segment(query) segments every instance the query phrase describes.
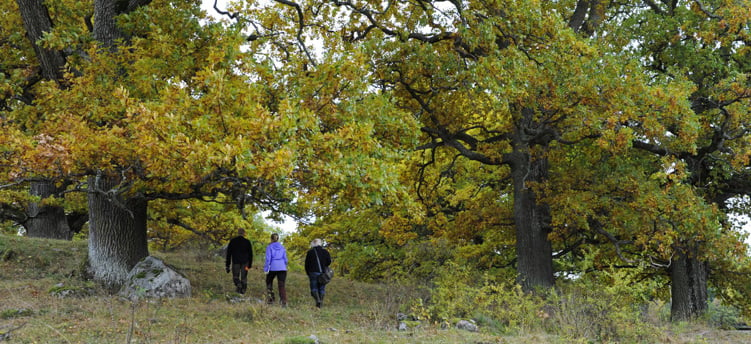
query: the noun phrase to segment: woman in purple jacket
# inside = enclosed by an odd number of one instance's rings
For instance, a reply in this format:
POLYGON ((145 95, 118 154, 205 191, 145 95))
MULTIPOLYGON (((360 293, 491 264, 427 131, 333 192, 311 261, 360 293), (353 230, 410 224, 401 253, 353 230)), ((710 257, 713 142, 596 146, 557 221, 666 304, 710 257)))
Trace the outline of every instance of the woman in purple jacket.
POLYGON ((264 271, 266 275, 267 299, 267 304, 273 304, 275 300, 273 289, 273 282, 274 278, 277 278, 281 306, 286 307, 287 303, 287 298, 285 286, 288 261, 286 251, 282 244, 278 242, 279 236, 275 233, 271 235, 271 243, 266 247, 265 258, 264 271))

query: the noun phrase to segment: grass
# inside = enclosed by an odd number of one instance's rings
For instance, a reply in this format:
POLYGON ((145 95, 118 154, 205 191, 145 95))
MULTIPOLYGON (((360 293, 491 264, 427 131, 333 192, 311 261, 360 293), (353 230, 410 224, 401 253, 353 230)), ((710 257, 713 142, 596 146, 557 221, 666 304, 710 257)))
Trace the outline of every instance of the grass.
MULTIPOLYGON (((479 332, 468 332, 453 328, 443 329, 437 324, 423 323, 406 331, 397 331, 397 316, 417 293, 405 287, 361 283, 338 277, 328 286, 324 308, 317 309, 309 295, 307 277, 300 271, 290 271, 287 283, 289 303, 287 308, 260 303, 265 289, 262 271, 255 267, 249 273, 249 290, 244 300, 236 303, 229 302, 234 294, 230 275, 225 273, 222 258, 203 252, 152 253, 188 277, 193 287, 193 297, 184 299, 145 300, 132 302, 109 294, 81 278, 81 267, 86 255, 86 243, 28 238, 0 235, 0 342, 6 340, 10 343, 312 343, 311 334, 322 343, 566 343, 570 341, 542 331, 510 334, 499 334, 482 327, 479 332), (80 291, 73 297, 57 298, 61 289, 80 291)), ((690 324, 681 324, 665 328, 665 333, 660 336, 667 343, 751 343, 751 334, 733 331, 726 331, 690 324)))

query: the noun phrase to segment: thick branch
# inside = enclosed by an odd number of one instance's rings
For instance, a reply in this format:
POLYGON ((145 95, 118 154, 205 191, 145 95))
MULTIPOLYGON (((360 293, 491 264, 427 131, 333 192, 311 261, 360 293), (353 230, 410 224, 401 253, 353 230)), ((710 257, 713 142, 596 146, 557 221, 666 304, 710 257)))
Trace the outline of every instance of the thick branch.
POLYGON ((661 156, 667 156, 670 152, 668 149, 660 145, 653 144, 645 142, 639 140, 635 140, 631 142, 633 147, 639 149, 661 156))
POLYGON ((623 261, 629 264, 634 264, 636 262, 623 256, 622 252, 621 245, 632 244, 633 241, 622 240, 618 240, 614 235, 606 231, 602 228, 602 224, 598 221, 593 219, 588 219, 589 224, 590 222, 590 227, 592 227, 600 234, 604 235, 610 242, 614 244, 616 251, 617 256, 623 261))
POLYGON ((463 156, 471 160, 477 161, 489 165, 500 165, 504 162, 495 160, 481 153, 474 151, 458 141, 455 137, 451 135, 444 129, 438 129, 423 127, 421 130, 432 135, 439 137, 442 141, 435 141, 431 143, 433 144, 420 146, 425 147, 434 148, 442 145, 454 148, 463 156))
POLYGON ((304 52, 311 64, 316 65, 315 61, 309 51, 303 38, 303 33, 305 26, 305 22, 304 17, 301 6, 295 2, 287 0, 273 0, 284 5, 290 6, 294 8, 296 12, 298 19, 298 29, 296 34, 296 38, 298 42, 300 49, 304 52))
POLYGON ((645 3, 656 13, 660 15, 664 15, 665 14, 663 10, 660 8, 658 4, 651 0, 644 0, 645 3))
POLYGON ((578 0, 573 14, 567 23, 569 27, 576 32, 579 32, 585 20, 587 11, 589 7, 589 1, 585 0, 578 0))
POLYGON ((178 226, 195 234, 209 241, 218 246, 222 246, 222 243, 210 237, 206 233, 196 229, 189 225, 175 218, 167 219, 167 223, 169 224, 178 226))
POLYGON ((27 36, 32 45, 40 64, 41 72, 44 79, 59 81, 63 80, 63 67, 65 64, 65 59, 61 51, 44 48, 38 45, 38 41, 42 38, 45 33, 52 31, 52 21, 43 0, 16 0, 22 17, 27 36))
POLYGON ((366 6, 359 7, 349 1, 338 1, 336 0, 332 2, 338 6, 343 6, 347 7, 353 11, 362 15, 372 24, 366 28, 365 32, 358 37, 358 39, 364 37, 366 33, 376 28, 385 34, 392 37, 404 37, 417 40, 428 43, 435 43, 441 41, 455 38, 456 34, 452 32, 443 32, 432 35, 428 35, 416 32, 411 32, 404 36, 400 36, 399 31, 387 27, 378 21, 375 17, 376 12, 369 10, 366 6))

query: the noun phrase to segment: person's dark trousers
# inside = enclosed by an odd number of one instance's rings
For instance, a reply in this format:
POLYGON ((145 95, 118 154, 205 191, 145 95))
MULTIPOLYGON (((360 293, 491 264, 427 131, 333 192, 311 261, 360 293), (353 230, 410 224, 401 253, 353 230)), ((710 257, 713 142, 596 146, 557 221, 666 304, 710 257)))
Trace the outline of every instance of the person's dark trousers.
POLYGON ((286 279, 287 271, 270 271, 266 276, 266 284, 268 297, 266 302, 270 304, 274 302, 273 283, 274 278, 277 278, 278 288, 279 292, 280 302, 282 306, 287 306, 286 283, 286 279))
POLYGON ((247 263, 243 264, 233 264, 232 269, 233 281, 236 287, 236 291, 241 294, 244 294, 247 288, 247 280, 248 270, 246 270, 247 263))
POLYGON ((325 293, 325 284, 318 283, 318 278, 321 274, 321 272, 312 272, 308 275, 311 293, 316 302, 316 307, 320 308, 322 306, 325 293))

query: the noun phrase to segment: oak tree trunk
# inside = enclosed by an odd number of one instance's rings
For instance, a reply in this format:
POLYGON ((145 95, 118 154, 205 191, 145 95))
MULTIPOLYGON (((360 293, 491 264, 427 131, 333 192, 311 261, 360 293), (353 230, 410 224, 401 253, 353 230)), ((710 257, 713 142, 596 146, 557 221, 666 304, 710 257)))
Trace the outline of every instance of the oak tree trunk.
MULTIPOLYGON (((56 239, 70 240, 73 234, 68 224, 64 208, 60 206, 48 205, 42 205, 41 203, 31 202, 27 208, 28 219, 24 224, 28 237, 34 237, 56 239)), ((33 196, 38 196, 42 200, 53 196, 57 193, 57 189, 54 183, 50 182, 31 182, 30 193, 33 196)))
POLYGON ((548 171, 547 160, 543 158, 532 160, 528 154, 523 154, 522 164, 515 164, 511 171, 514 185, 514 216, 516 231, 516 241, 518 282, 525 291, 533 291, 539 288, 547 289, 554 286, 554 281, 552 259, 552 246, 548 238, 551 229, 550 224, 551 219, 549 206, 539 203, 534 189, 530 187, 531 183, 544 181, 547 177, 548 171))
POLYGON ((555 136, 550 134, 552 129, 537 121, 535 111, 529 107, 521 109, 521 116, 514 132, 512 140, 513 151, 505 158, 511 169, 511 175, 513 183, 514 207, 514 219, 516 231, 517 270, 518 274, 517 281, 525 291, 532 292, 538 289, 551 289, 554 285, 552 246, 548 236, 552 229, 551 222, 550 207, 539 200, 535 190, 542 186, 547 181, 549 174, 549 166, 547 158, 542 154, 533 152, 538 148, 544 150, 555 136))
POLYGON ((671 287, 671 320, 676 321, 690 320, 700 317, 707 311, 708 303, 707 289, 708 267, 708 263, 701 260, 696 256, 697 249, 689 249, 687 250, 679 250, 671 263, 670 271, 671 287))
POLYGON ((118 184, 118 179, 109 177, 89 177, 89 187, 88 202, 90 227, 89 232, 88 258, 89 268, 94 280, 112 289, 117 288, 123 284, 129 271, 134 267, 137 262, 149 255, 147 241, 147 201, 142 198, 129 198, 125 199, 110 192, 105 193, 101 190, 109 191, 118 184))
MULTIPOLYGON (((125 281, 127 274, 138 261, 148 256, 147 235, 147 200, 142 198, 123 198, 113 189, 120 183, 117 178, 96 175, 89 178, 89 194, 88 199, 90 230, 89 237, 89 266, 95 280, 106 286, 117 288, 125 281)), ((131 12, 141 6, 148 4, 152 0, 94 0, 94 25, 93 30, 94 38, 104 47, 114 52, 118 41, 125 38, 124 34, 117 26, 116 16, 131 12)))

